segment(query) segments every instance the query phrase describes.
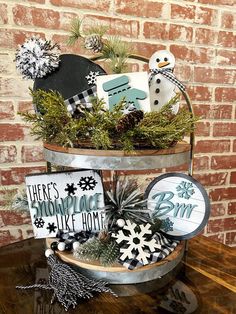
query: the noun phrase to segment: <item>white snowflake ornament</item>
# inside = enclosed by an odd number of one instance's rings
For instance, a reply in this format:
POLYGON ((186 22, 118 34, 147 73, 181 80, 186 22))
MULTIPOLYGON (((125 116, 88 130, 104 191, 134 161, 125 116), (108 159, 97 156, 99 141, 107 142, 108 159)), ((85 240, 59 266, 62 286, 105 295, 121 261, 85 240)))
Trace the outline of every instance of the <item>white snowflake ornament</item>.
POLYGON ((141 230, 136 232, 137 224, 133 223, 129 220, 126 220, 124 225, 123 230, 119 230, 117 234, 112 233, 112 237, 116 239, 115 241, 119 244, 123 241, 125 242, 125 247, 120 249, 120 252, 123 253, 119 258, 123 261, 128 258, 132 259, 135 252, 138 252, 137 256, 134 257, 145 265, 149 264, 148 259, 146 259, 150 257, 150 253, 154 252, 156 249, 160 249, 161 245, 157 244, 155 239, 153 238, 150 240, 147 239, 147 235, 151 235, 152 233, 151 228, 150 230, 151 225, 149 223, 140 225, 139 226, 141 230), (123 231, 128 230, 128 235, 123 231))
POLYGON ((99 74, 99 72, 96 72, 90 71, 88 75, 84 77, 87 79, 89 85, 96 85, 96 78, 99 74))

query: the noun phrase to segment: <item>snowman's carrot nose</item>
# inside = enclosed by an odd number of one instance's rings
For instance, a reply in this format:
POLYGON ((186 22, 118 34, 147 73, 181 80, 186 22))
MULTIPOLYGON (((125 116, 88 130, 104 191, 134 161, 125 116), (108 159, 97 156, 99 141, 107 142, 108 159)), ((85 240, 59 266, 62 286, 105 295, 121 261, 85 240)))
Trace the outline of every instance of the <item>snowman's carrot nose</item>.
POLYGON ((166 62, 168 61, 164 62, 160 62, 158 63, 158 67, 161 68, 170 64, 170 62, 166 62))

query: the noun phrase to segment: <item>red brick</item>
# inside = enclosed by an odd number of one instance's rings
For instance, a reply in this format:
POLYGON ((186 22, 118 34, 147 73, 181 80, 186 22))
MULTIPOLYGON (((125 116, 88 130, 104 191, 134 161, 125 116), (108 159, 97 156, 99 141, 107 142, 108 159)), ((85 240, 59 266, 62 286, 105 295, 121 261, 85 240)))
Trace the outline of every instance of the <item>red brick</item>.
POLYGON ((192 81, 192 70, 190 66, 186 65, 179 65, 177 64, 174 70, 174 72, 176 76, 179 80, 187 83, 191 81, 192 81))
POLYGON ((115 0, 115 9, 117 13, 127 15, 142 17, 145 17, 152 18, 150 17, 159 18, 162 16, 162 12, 163 4, 152 1, 148 1, 138 0, 134 1, 126 0, 115 0))
POLYGON ((7 5, 2 3, 1 5, 0 3, 0 24, 7 24, 8 22, 7 6, 7 5))
POLYGON ((209 158, 208 156, 204 156, 198 157, 200 156, 194 156, 193 165, 194 172, 195 171, 208 170, 209 168, 209 158))
POLYGON ((236 97, 236 88, 229 88, 221 87, 217 87, 215 91, 215 100, 219 102, 231 102, 235 101, 236 97))
POLYGON ((203 86, 188 86, 187 91, 192 101, 210 101, 212 98, 212 93, 213 93, 211 88, 203 86))
POLYGON ((50 0, 50 3, 56 6, 62 7, 60 6, 70 7, 78 9, 86 9, 99 11, 103 12, 107 12, 109 9, 110 4, 110 0, 98 0, 94 1, 82 0, 50 0))
POLYGON ((195 178, 204 186, 215 186, 224 185, 226 182, 227 176, 228 174, 224 172, 225 173, 208 173, 198 174, 194 174, 194 178, 195 178))
POLYGON ((231 51, 222 49, 223 50, 219 49, 218 48, 217 57, 216 59, 218 64, 221 65, 225 66, 226 65, 236 65, 236 55, 235 51, 231 51))
POLYGON ((236 218, 231 218, 232 217, 228 218, 220 219, 210 220, 208 221, 207 230, 208 233, 213 233, 234 230, 235 228, 236 222, 236 218))
POLYGON ((214 203, 216 204, 211 204, 211 209, 210 213, 211 217, 215 217, 224 216, 226 212, 225 204, 221 203, 214 203))
POLYGON ((209 136, 210 134, 210 123, 208 122, 197 122, 195 131, 195 135, 198 136, 209 136))
POLYGON ((7 29, 0 29, 0 46, 3 48, 16 49, 18 44, 20 44, 24 43, 27 38, 38 35, 42 38, 46 38, 45 37, 44 33, 38 32, 29 32, 24 30, 20 30, 12 29, 13 30, 7 29))
POLYGON ((229 200, 233 200, 235 199, 236 191, 236 187, 230 187, 226 188, 217 188, 210 190, 209 195, 209 196, 212 201, 216 201, 229 200))
POLYGON ((10 101, 0 101, 0 119, 14 119, 14 107, 12 102, 10 101))
POLYGON ((31 2, 35 3, 44 4, 45 2, 45 0, 28 0, 29 3, 33 3, 31 2))
POLYGON ((54 34, 52 37, 53 42, 61 44, 60 45, 61 53, 70 53, 68 54, 74 53, 72 54, 86 55, 86 57, 92 56, 94 54, 89 50, 85 49, 81 43, 81 39, 77 40, 75 44, 71 46, 67 45, 68 35, 66 35, 54 34))
POLYGON ((235 246, 236 244, 236 232, 234 231, 232 232, 230 232, 226 233, 226 237, 225 244, 231 246, 235 246))
POLYGON ((218 153, 229 152, 230 150, 230 140, 198 140, 195 145, 194 150, 197 153, 212 153, 210 152, 218 153))
POLYGON ((9 96, 9 98, 16 97, 28 97, 29 93, 29 91, 28 89, 30 84, 29 81, 21 79, 17 79, 17 81, 15 77, 0 77, 0 96, 6 97, 9 96))
MULTIPOLYGON (((0 190, 0 206, 4 208, 4 207, 6 204, 6 199, 7 199, 6 195, 9 193, 17 193, 17 189, 3 189, 5 190, 0 190)), ((4 226, 3 222, 1 218, 1 215, 0 217, 0 228, 4 226)), ((0 211, 1 213, 2 208, 0 211)), ((1 181, 1 177, 0 179, 1 181)))
POLYGON ((195 67, 194 70, 194 81, 196 82, 209 83, 231 84, 235 84, 234 83, 236 79, 236 73, 235 73, 230 69, 217 69, 202 67, 195 67))
POLYGON ((216 170, 219 169, 231 169, 236 168, 236 155, 230 155, 224 156, 220 155, 222 156, 212 156, 211 161, 211 168, 216 170))
POLYGON ((0 230, 0 246, 3 246, 11 243, 16 242, 23 240, 22 230, 20 229, 14 229, 14 232, 13 232, 9 230, 0 230))
POLYGON ((13 9, 13 18, 16 25, 24 26, 25 25, 31 25, 39 27, 43 27, 51 29, 58 29, 60 25, 60 17, 59 13, 52 10, 49 10, 32 7, 28 7, 21 5, 16 5, 13 9))
POLYGON ((233 145, 233 151, 236 152, 236 140, 234 140, 233 145))
POLYGON ((221 15, 221 27, 224 28, 234 29, 235 21, 236 20, 235 16, 236 16, 234 12, 224 11, 223 11, 221 15))
POLYGON ((26 134, 28 129, 27 127, 19 124, 9 124, 5 123, 7 124, 0 124, 0 141, 9 141, 24 140, 26 134))
POLYGON ((224 243, 224 233, 218 233, 220 234, 212 235, 204 234, 208 237, 207 238, 213 241, 220 242, 220 243, 224 243))
POLYGON ((198 0, 199 3, 207 4, 212 5, 231 5, 231 6, 235 5, 235 0, 198 0))
POLYGON ((236 215, 236 202, 230 202, 228 205, 228 215, 236 215))
POLYGON ((15 66, 12 61, 13 61, 13 59, 11 55, 7 53, 2 52, 1 54, 0 52, 0 73, 6 75, 15 75, 15 66))
POLYGON ((106 32, 110 35, 117 35, 124 36, 130 38, 137 38, 139 35, 139 22, 136 20, 130 20, 100 16, 92 15, 86 15, 83 24, 85 30, 95 24, 101 24, 108 27, 108 32, 106 32))
POLYGON ((192 42, 193 34, 193 28, 191 27, 187 27, 182 25, 172 24, 170 25, 169 34, 169 38, 170 40, 186 42, 192 42))
POLYGON ((30 216, 29 212, 6 210, 1 210, 0 212, 0 216, 5 226, 10 225, 17 225, 30 224, 31 222, 30 216))
POLYGON ((198 7, 196 8, 195 23, 202 25, 216 25, 217 23, 217 15, 218 11, 216 10, 204 7, 198 7))
POLYGON ((184 45, 172 45, 170 46, 170 50, 175 56, 176 60, 183 61, 187 61, 193 63, 199 63, 201 64, 206 63, 210 63, 214 57, 214 50, 210 48, 196 47, 188 47, 184 45))
POLYGON ((193 109, 194 107, 194 113, 195 115, 200 117, 203 119, 231 119, 232 115, 232 105, 212 105, 198 104, 194 104, 193 109))
POLYGON ((141 42, 133 42, 132 40, 132 52, 139 55, 146 57, 149 59, 153 53, 159 50, 163 50, 166 49, 166 46, 158 44, 153 44, 141 42))
POLYGON ((165 23, 149 22, 145 22, 144 25, 144 31, 143 33, 145 38, 159 40, 168 40, 169 36, 168 25, 165 23))
POLYGON ((29 112, 33 113, 35 112, 33 106, 32 101, 19 101, 18 106, 18 112, 24 113, 29 112))
POLYGON ((196 33, 195 38, 196 36, 195 42, 198 44, 205 44, 210 45, 215 44, 216 40, 216 35, 218 34, 214 31, 209 29, 202 28, 198 28, 197 30, 196 28, 196 33))
POLYGON ((17 185, 25 182, 25 177, 27 174, 34 173, 39 173, 45 171, 45 167, 16 167, 6 170, 5 169, 1 171, 2 183, 4 185, 17 185))
POLYGON ((223 137, 232 136, 236 136, 236 123, 227 123, 215 122, 213 125, 213 136, 225 136, 223 137))
POLYGON ((236 34, 235 36, 233 32, 220 31, 218 34, 218 44, 222 46, 223 47, 230 47, 228 48, 232 47, 235 48, 236 46, 236 34))
POLYGON ((42 146, 34 146, 30 145, 28 146, 24 145, 22 148, 21 153, 21 159, 23 163, 26 162, 39 162, 44 161, 43 153, 43 149, 42 146))
POLYGON ((194 21, 195 17, 195 6, 189 5, 183 5, 185 6, 175 4, 171 4, 171 18, 172 20, 185 21, 194 21))
MULTIPOLYGON (((231 172, 230 180, 230 184, 236 184, 236 172, 231 172)), ((235 158, 236 160, 236 156, 235 154, 235 158)))
POLYGON ((31 25, 44 28, 51 29, 70 30, 71 21, 76 18, 76 14, 67 12, 56 12, 56 11, 43 8, 28 7, 21 5, 16 5, 13 9, 13 18, 16 25, 24 26, 25 25, 31 25))
POLYGON ((0 163, 7 163, 14 162, 16 161, 17 153, 16 147, 13 145, 8 146, 4 145, 0 145, 0 163))

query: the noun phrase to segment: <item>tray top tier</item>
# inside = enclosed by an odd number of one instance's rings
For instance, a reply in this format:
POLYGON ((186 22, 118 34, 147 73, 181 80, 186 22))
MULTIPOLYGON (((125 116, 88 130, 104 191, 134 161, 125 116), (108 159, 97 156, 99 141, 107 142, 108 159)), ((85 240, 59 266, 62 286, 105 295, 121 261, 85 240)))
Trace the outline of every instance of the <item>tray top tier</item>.
POLYGON ((191 145, 185 142, 179 142, 173 147, 167 149, 153 150, 148 149, 142 150, 137 150, 130 152, 126 152, 118 150, 100 150, 90 149, 70 148, 62 147, 50 144, 44 144, 44 155, 46 160, 51 163, 57 165, 75 168, 102 170, 143 170, 172 167, 181 165, 190 162, 190 153, 191 145))

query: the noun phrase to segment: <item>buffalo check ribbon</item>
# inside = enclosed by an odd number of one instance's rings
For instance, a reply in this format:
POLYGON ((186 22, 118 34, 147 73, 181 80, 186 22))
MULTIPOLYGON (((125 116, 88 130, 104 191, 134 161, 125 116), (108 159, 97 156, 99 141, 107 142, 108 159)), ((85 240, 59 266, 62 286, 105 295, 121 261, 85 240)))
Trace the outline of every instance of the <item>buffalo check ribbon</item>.
POLYGON ((151 69, 150 72, 149 83, 149 87, 153 78, 156 74, 160 74, 162 75, 170 81, 179 88, 182 92, 185 91, 186 87, 174 76, 171 69, 151 69))

